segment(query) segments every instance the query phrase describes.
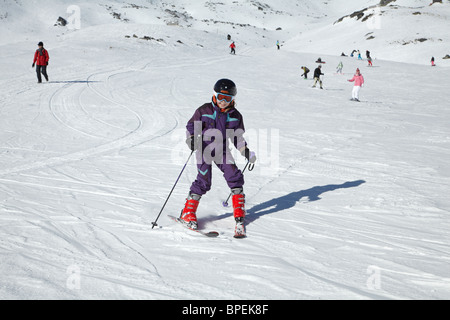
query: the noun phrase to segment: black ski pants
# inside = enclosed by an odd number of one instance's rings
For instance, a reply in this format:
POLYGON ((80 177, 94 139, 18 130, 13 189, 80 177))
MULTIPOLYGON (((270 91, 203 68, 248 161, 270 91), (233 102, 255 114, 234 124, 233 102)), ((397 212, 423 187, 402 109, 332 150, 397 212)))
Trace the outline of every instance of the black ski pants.
POLYGON ((48 81, 47 68, 47 66, 46 65, 42 66, 43 65, 37 65, 36 68, 37 75, 38 81, 40 84, 42 81, 41 73, 43 74, 46 80, 47 81, 48 81))

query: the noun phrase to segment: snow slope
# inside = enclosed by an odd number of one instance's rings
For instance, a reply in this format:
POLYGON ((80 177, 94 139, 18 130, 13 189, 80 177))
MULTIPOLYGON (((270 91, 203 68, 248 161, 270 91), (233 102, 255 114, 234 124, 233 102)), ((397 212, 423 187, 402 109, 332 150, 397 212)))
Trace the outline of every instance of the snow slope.
POLYGON ((361 12, 362 16, 349 17, 353 12, 349 11, 338 18, 334 15, 320 25, 309 30, 301 30, 298 35, 289 40, 286 46, 289 50, 322 54, 340 55, 343 51, 347 56, 354 50, 360 50, 365 59, 365 50, 370 50, 372 58, 394 61, 430 65, 430 60, 433 55, 438 65, 450 67, 450 61, 442 58, 450 54, 449 46, 450 2, 445 0, 441 3, 435 3, 430 6, 430 1, 414 0, 398 0, 390 3, 386 6, 380 6, 375 3, 359 3, 359 8, 354 12, 361 12))
MULTIPOLYGON (((448 68, 377 60, 374 68, 366 68, 366 62, 322 53, 325 90, 311 89, 312 81, 300 79, 299 66, 306 65, 313 69, 317 54, 274 49, 273 42, 281 33, 292 37, 293 31, 282 33, 273 30, 281 16, 272 15, 269 28, 235 27, 247 43, 239 42, 236 57, 228 54, 226 35, 231 24, 216 24, 205 32, 199 19, 180 27, 137 21, 137 8, 132 22, 125 23, 97 9, 100 3, 86 2, 81 30, 68 31, 38 22, 39 30, 11 29, 0 47, 2 65, 0 105, 0 299, 450 299, 449 244, 450 134, 448 100, 448 68), (190 162, 155 229, 150 228, 190 152, 184 144, 184 126, 196 108, 210 99, 213 83, 222 76, 232 78, 238 85, 238 107, 244 116, 250 147, 256 151, 259 161, 254 171, 246 173, 248 239, 234 240, 232 210, 221 206, 229 191, 220 173, 215 169, 213 189, 202 198, 198 214, 200 227, 221 232, 215 240, 184 230, 165 216, 179 212, 196 173, 194 160, 190 162), (35 43, 43 39, 50 53, 49 82, 38 86, 31 66, 35 43), (346 81, 358 66, 367 80, 359 103, 349 101, 352 84, 346 81), (335 66, 342 60, 345 75, 335 74, 335 66), (142 40, 145 35, 156 40, 142 40)), ((27 5, 8 2, 10 17, 19 13, 29 18, 37 2, 27 5)), ((341 16, 343 7, 316 12, 319 25, 335 10, 341 16)), ((68 5, 60 1, 60 9, 51 5, 52 17, 68 5)), ((181 12, 195 6, 187 2, 176 8, 181 12)), ((205 16, 205 7, 198 7, 195 16, 205 16)), ((250 4, 241 6, 256 14, 261 14, 250 4)), ((151 1, 134 2, 150 8, 151 1)), ((18 28, 13 20, 0 22, 18 28)), ((238 163, 242 169, 245 161, 238 156, 238 163)), ((255 16, 254 24, 263 22, 255 16)))

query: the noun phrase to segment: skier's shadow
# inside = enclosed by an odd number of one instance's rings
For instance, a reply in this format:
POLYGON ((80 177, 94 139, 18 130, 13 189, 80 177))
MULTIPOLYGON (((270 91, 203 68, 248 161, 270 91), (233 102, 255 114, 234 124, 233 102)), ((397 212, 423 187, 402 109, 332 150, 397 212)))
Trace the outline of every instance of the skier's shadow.
MULTIPOLYGON (((271 214, 289 209, 295 206, 297 202, 303 198, 307 198, 309 202, 317 201, 321 199, 321 195, 327 192, 342 189, 358 187, 367 181, 362 180, 344 182, 343 184, 333 184, 322 186, 317 186, 312 188, 291 193, 265 202, 254 206, 247 210, 247 215, 245 219, 247 225, 252 222, 265 215, 271 214)), ((218 220, 233 216, 233 213, 227 213, 215 218, 218 220)))

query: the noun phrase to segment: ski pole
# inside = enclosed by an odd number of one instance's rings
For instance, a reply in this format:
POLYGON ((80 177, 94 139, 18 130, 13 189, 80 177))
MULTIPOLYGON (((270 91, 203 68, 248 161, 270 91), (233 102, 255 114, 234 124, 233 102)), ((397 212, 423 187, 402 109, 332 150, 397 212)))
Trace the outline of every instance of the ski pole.
MULTIPOLYGON (((248 161, 243 170, 242 173, 244 173, 248 166, 249 171, 252 171, 254 168, 254 163, 250 164, 250 162, 248 161)), ((231 191, 228 197, 222 204, 224 207, 228 207, 229 206, 228 201, 230 198, 232 194, 232 193, 231 191)))
POLYGON ((152 230, 156 225, 157 227, 157 222, 165 207, 170 197, 178 182, 187 165, 191 158, 194 152, 194 149, 190 154, 180 173, 165 202, 155 221, 153 222, 152 223, 152 230))

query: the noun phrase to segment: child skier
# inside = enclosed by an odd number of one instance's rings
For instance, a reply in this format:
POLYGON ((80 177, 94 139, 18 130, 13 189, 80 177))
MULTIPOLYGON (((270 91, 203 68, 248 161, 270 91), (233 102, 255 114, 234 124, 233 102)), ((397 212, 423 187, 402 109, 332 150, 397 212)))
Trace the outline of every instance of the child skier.
POLYGON ((435 60, 434 55, 431 59, 431 66, 437 66, 435 64, 435 60))
POLYGON ((354 85, 352 93, 352 97, 351 101, 358 101, 359 103, 359 92, 361 88, 364 83, 364 79, 358 67, 356 70, 356 72, 353 78, 348 80, 350 82, 354 82, 354 85))
POLYGON ((245 235, 244 221, 245 215, 245 196, 243 190, 244 176, 235 163, 229 147, 229 139, 250 163, 254 163, 256 159, 255 153, 250 151, 243 136, 245 130, 242 115, 236 108, 235 98, 237 93, 236 83, 228 79, 221 79, 215 84, 212 102, 205 104, 198 108, 187 124, 187 138, 186 142, 192 151, 197 150, 197 164, 198 174, 196 179, 192 184, 184 208, 181 213, 180 220, 188 227, 196 230, 198 226, 196 213, 201 197, 210 190, 212 182, 212 163, 214 162, 223 173, 232 193, 233 213, 236 223, 236 234, 245 235))
POLYGON ((48 80, 47 69, 49 58, 48 50, 44 49, 44 45, 42 41, 38 43, 38 48, 35 53, 33 62, 32 67, 36 66, 36 70, 38 81, 38 83, 42 83, 41 73, 43 74, 47 82, 48 80))

